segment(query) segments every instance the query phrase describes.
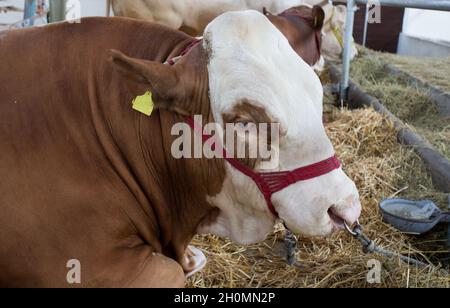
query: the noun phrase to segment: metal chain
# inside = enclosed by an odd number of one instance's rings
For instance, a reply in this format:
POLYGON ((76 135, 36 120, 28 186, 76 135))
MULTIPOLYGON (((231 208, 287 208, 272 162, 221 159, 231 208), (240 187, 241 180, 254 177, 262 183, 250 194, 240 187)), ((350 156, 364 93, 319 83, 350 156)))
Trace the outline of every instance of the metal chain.
MULTIPOLYGON (((421 267, 425 267, 429 265, 413 258, 402 255, 398 253, 387 250, 381 247, 376 245, 375 242, 365 235, 362 230, 362 227, 358 221, 352 230, 347 224, 345 224, 346 230, 362 244, 362 249, 365 254, 377 253, 386 257, 391 258, 398 258, 404 262, 408 264, 412 264, 421 267)), ((286 250, 286 254, 287 262, 290 266, 295 265, 297 262, 295 254, 297 246, 297 239, 291 231, 286 227, 284 241, 286 250)))
POLYGON ((295 264, 297 260, 295 255, 297 246, 297 239, 291 231, 287 228, 286 228, 284 241, 287 254, 287 263, 291 266, 295 264))
POLYGON ((361 225, 357 222, 352 230, 346 223, 345 226, 347 231, 357 239, 362 244, 364 253, 369 254, 373 253, 377 253, 386 257, 391 258, 398 258, 407 264, 411 264, 415 265, 419 267, 423 267, 427 266, 427 264, 410 257, 405 256, 395 252, 390 251, 378 246, 369 238, 363 233, 361 225))

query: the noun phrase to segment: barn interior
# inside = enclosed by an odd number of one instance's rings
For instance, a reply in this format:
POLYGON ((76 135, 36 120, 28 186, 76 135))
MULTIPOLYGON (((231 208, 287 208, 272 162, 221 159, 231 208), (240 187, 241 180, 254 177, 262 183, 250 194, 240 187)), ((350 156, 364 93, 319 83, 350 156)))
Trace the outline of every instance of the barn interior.
MULTIPOLYGON (((344 104, 336 85, 342 77, 330 75, 330 65, 337 66, 343 75, 342 61, 327 63, 323 71, 317 72, 324 86, 325 127, 345 171, 356 184, 361 196, 363 210, 360 221, 365 234, 377 245, 395 253, 413 258, 425 264, 421 266, 405 263, 398 257, 388 257, 374 253, 365 253, 360 242, 347 232, 338 233, 329 238, 298 238, 294 265, 287 264, 284 238, 285 230, 282 224, 278 224, 273 233, 263 243, 247 246, 237 245, 229 240, 210 235, 196 236, 191 243, 205 254, 208 261, 204 269, 187 279, 187 286, 194 288, 351 288, 356 287, 419 288, 450 288, 450 227, 445 222, 423 235, 412 235, 398 230, 383 220, 380 204, 383 200, 397 198, 412 200, 431 200, 444 212, 450 211, 450 176, 450 147, 450 6, 445 10, 427 10, 396 5, 381 6, 382 23, 366 25, 365 4, 357 3, 358 10, 356 14, 353 35, 357 44, 358 54, 349 64, 350 79, 360 90, 378 101, 398 119, 401 126, 393 122, 392 118, 362 101, 352 105, 344 104), (417 150, 417 145, 399 141, 399 135, 405 127, 426 141, 427 147, 447 162, 435 170, 417 150), (438 13, 448 21, 439 24, 441 36, 423 37, 423 32, 416 35, 414 31, 438 13), (380 282, 375 283, 367 279, 368 267, 372 259, 382 263, 382 274, 380 282), (443 175, 436 181, 436 172, 443 175)), ((43 25, 51 21, 65 20, 68 14, 73 17, 114 15, 106 0, 80 0, 80 9, 65 7, 62 13, 50 12, 52 1, 0 0, 0 31, 43 25), (27 11, 26 3, 34 5, 31 13, 27 11)), ((335 1, 337 5, 347 1, 335 1)))

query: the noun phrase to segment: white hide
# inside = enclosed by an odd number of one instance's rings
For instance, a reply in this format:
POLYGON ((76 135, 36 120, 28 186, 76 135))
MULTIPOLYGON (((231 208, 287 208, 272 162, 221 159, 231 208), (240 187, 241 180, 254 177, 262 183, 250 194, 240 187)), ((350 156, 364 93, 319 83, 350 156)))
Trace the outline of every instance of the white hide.
MULTIPOLYGON (((160 23, 175 29, 179 29, 183 27, 187 27, 194 30, 199 34, 206 26, 206 25, 216 17, 226 12, 246 10, 252 9, 261 12, 265 6, 272 14, 278 14, 290 8, 301 5, 307 5, 311 6, 321 3, 323 0, 112 0, 113 9, 117 16, 125 16, 160 23)), ((323 7, 325 14, 325 22, 323 32, 323 41, 322 50, 324 55, 327 60, 340 61, 342 52, 342 49, 336 36, 332 28, 338 29, 339 36, 344 37, 345 22, 346 15, 345 6, 333 6, 329 4, 323 7)), ((352 58, 357 55, 356 45, 352 43, 352 58)), ((323 64, 318 63, 315 68, 320 71, 323 67, 323 64)))
MULTIPOLYGON (((224 13, 206 27, 204 38, 204 47, 209 53, 208 70, 209 74, 211 107, 215 120, 222 125, 222 114, 229 111, 243 99, 247 99, 263 107, 273 120, 280 123, 282 131, 286 132, 280 141, 280 164, 278 170, 291 170, 324 160, 334 155, 333 146, 326 135, 322 120, 322 110, 323 90, 319 79, 312 69, 296 54, 280 31, 271 24, 261 13, 254 11, 224 13)), ((301 233, 309 236, 330 234, 335 228, 327 212, 333 204, 338 215, 350 222, 354 222, 360 213, 359 196, 354 184, 340 169, 331 173, 312 180, 297 183, 274 195, 273 203, 280 216, 294 232, 301 233)), ((227 162, 227 176, 222 190, 218 195, 209 197, 209 202, 221 210, 218 220, 215 224, 201 228, 200 233, 212 233, 222 236, 227 236, 236 242, 247 244, 262 241, 272 229, 275 219, 269 211, 262 195, 253 181, 232 167, 227 162)))
POLYGON ((306 0, 209 0, 112 0, 112 5, 116 15, 143 19, 160 23, 176 29, 183 27, 188 27, 198 31, 202 31, 208 23, 216 17, 226 12, 252 9, 261 11, 265 7, 270 11, 277 14, 282 12, 287 9, 302 4, 306 0))

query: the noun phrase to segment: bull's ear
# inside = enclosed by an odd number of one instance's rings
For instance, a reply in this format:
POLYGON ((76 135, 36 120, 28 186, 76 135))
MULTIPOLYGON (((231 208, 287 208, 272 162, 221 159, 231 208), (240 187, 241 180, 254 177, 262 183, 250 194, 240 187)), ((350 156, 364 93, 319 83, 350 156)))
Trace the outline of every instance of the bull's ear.
POLYGON ((272 14, 268 11, 266 7, 263 7, 263 15, 267 16, 271 16, 272 14))
MULTIPOLYGON (((116 50, 110 50, 111 57, 110 59, 116 69, 129 81, 141 84, 143 88, 152 92, 154 102, 156 109, 162 108, 169 109, 179 109, 176 103, 183 100, 185 92, 179 80, 178 74, 176 70, 173 66, 167 65, 161 63, 128 57, 121 52, 116 50)), ((135 93, 139 95, 143 93, 135 93)))
POLYGON ((322 7, 317 5, 315 5, 312 10, 312 14, 313 24, 314 29, 318 30, 322 30, 324 23, 325 17, 325 13, 322 7))

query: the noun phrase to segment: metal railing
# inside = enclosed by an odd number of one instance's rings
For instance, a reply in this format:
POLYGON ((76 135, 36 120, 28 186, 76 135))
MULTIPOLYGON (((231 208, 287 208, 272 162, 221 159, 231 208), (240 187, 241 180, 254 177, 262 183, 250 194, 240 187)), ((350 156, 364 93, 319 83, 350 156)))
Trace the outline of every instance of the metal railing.
POLYGON ((66 1, 64 0, 50 0, 49 22, 57 22, 65 20, 66 6, 66 1))
POLYGON ((35 16, 37 9, 37 4, 35 0, 27 0, 25 1, 24 14, 24 20, 26 20, 30 19, 30 25, 31 27, 34 23, 34 21, 32 19, 33 16, 35 16))
MULTIPOLYGON (((357 9, 356 3, 367 5, 376 2, 371 0, 347 0, 347 8, 346 25, 344 39, 343 61, 342 76, 340 84, 340 94, 341 106, 347 100, 349 84, 350 59, 352 36, 353 38, 354 21, 355 13, 357 9)), ((433 10, 450 11, 450 0, 378 0, 377 3, 383 6, 389 6, 409 8, 428 9, 433 10)), ((363 39, 365 41, 367 37, 367 31, 363 39)), ((343 1, 334 1, 338 3, 343 1)))
POLYGON ((10 11, 13 12, 23 12, 23 19, 17 22, 0 24, 3 29, 13 29, 24 28, 33 26, 37 23, 41 24, 47 22, 47 17, 48 9, 46 5, 45 0, 25 0, 23 9, 13 6, 8 6, 2 7, 2 12, 7 13, 10 11))

